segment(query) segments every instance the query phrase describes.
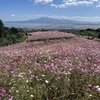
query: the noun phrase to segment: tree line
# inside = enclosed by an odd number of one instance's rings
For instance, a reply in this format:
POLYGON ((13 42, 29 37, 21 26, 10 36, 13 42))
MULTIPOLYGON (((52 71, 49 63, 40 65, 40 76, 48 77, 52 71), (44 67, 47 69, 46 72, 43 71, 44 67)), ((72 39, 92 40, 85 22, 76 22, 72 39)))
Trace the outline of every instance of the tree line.
POLYGON ((58 31, 72 33, 77 35, 86 36, 90 36, 94 38, 100 38, 100 28, 96 29, 86 28, 88 29, 82 29, 80 30, 76 29, 78 30, 74 29, 59 29, 58 31))
POLYGON ((77 35, 86 36, 92 36, 94 38, 100 38, 100 28, 96 29, 92 29, 89 28, 87 29, 80 30, 74 33, 77 35))
POLYGON ((5 27, 1 19, 0 20, 0 46, 5 46, 18 43, 25 41, 27 37, 27 33, 22 29, 20 28, 10 27, 12 28, 5 27))

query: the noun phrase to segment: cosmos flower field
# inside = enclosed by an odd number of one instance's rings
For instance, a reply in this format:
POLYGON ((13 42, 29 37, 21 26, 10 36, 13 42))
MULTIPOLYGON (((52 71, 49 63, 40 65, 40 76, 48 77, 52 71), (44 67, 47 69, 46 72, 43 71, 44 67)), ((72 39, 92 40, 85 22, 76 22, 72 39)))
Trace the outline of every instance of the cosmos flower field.
POLYGON ((100 42, 95 41, 93 40, 89 40, 82 37, 78 37, 74 35, 69 33, 55 32, 41 32, 37 37, 37 32, 31 36, 31 39, 43 38, 68 37, 67 39, 52 40, 44 41, 26 42, 0 48, 0 100, 100 100, 100 42))

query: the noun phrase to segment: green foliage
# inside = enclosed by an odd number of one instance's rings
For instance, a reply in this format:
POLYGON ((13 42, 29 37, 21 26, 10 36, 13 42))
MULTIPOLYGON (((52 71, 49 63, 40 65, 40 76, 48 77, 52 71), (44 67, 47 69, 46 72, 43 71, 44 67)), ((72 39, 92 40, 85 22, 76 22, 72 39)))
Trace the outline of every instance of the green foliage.
POLYGON ((16 28, 12 27, 10 30, 11 30, 13 34, 19 33, 17 32, 20 31, 16 28))
POLYGON ((1 19, 0 20, 0 27, 3 27, 4 25, 1 19))
POLYGON ((98 38, 100 38, 100 32, 98 35, 98 38))
POLYGON ((0 46, 3 46, 8 45, 8 40, 5 38, 0 38, 0 46))
POLYGON ((13 28, 4 27, 4 25, 1 19, 0 21, 0 46, 4 46, 17 43, 25 41, 26 37, 27 39, 27 35, 21 28, 17 28, 11 27, 13 28))
POLYGON ((100 28, 96 29, 97 30, 93 29, 87 28, 89 29, 80 30, 74 34, 78 35, 87 36, 91 36, 95 38, 99 38, 100 30, 100 28))
POLYGON ((2 20, 0 20, 0 37, 4 36, 3 35, 3 25, 4 27, 2 20))
POLYGON ((100 28, 99 28, 95 31, 100 32, 100 28))

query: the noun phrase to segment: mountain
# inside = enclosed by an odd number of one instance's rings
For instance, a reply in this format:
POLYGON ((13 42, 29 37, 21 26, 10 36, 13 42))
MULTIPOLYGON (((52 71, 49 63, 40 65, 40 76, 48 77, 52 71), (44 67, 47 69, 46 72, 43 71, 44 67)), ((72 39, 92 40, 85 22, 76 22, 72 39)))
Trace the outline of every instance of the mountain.
POLYGON ((39 17, 41 18, 27 20, 23 21, 9 21, 7 22, 14 23, 31 23, 44 24, 78 24, 85 23, 87 22, 77 21, 65 19, 56 19, 45 17, 39 17))
POLYGON ((40 17, 42 18, 33 19, 22 21, 10 21, 4 22, 4 25, 8 27, 13 27, 28 28, 36 28, 51 29, 76 29, 74 30, 79 29, 84 29, 91 28, 95 29, 100 28, 100 23, 98 22, 89 22, 79 21, 64 19, 56 19, 45 17, 40 17))
POLYGON ((37 19, 31 19, 24 22, 35 23, 37 23, 42 24, 40 23, 45 24, 80 24, 84 23, 85 24, 87 22, 78 21, 65 19, 55 19, 46 17, 42 17, 37 19))
POLYGON ((46 17, 42 17, 37 19, 32 19, 25 22, 33 23, 37 23, 50 24, 67 24, 78 23, 76 21, 64 19, 55 19, 46 17))

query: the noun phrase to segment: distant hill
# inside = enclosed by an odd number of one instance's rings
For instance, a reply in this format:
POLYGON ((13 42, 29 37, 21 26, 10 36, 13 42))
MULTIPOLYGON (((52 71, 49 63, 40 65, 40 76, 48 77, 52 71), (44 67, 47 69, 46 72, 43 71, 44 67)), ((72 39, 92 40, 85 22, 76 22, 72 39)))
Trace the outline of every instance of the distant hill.
POLYGON ((55 19, 46 17, 42 17, 37 19, 32 19, 24 22, 34 23, 38 23, 49 24, 72 24, 77 23, 77 21, 64 19, 55 19))
POLYGON ((40 28, 45 29, 51 29, 49 30, 53 29, 57 29, 55 30, 62 29, 69 29, 73 30, 74 28, 74 30, 85 29, 90 28, 95 29, 100 28, 100 23, 98 22, 89 22, 79 21, 64 19, 55 19, 47 17, 40 17, 42 18, 32 19, 21 21, 8 21, 4 22, 4 25, 8 27, 12 27, 23 28, 29 28, 30 31, 30 28, 35 28, 42 29, 40 28))
MULTIPOLYGON (((83 24, 94 24, 94 23, 81 21, 70 20, 66 19, 56 19, 45 17, 39 17, 41 18, 27 20, 23 21, 8 21, 11 23, 31 23, 44 24, 80 24, 78 25, 83 24)), ((97 23, 95 23, 95 24, 96 24, 97 23)))

